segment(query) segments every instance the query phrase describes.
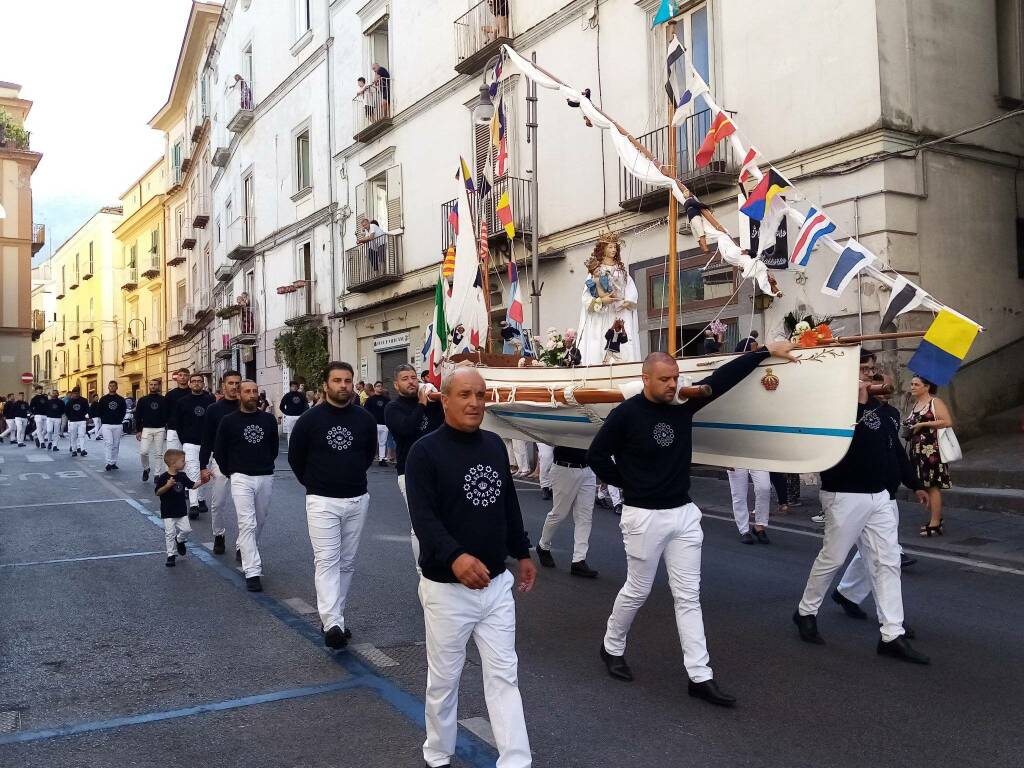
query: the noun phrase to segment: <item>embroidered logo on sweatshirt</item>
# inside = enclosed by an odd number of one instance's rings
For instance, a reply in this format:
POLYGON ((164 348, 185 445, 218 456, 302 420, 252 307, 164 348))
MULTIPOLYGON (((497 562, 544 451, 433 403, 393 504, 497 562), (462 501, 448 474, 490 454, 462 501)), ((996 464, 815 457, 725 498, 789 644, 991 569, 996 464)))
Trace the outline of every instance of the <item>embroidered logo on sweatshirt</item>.
POLYGON ((199 416, 203 416, 205 413, 205 407, 201 406, 195 406, 193 410, 194 415, 198 417, 199 416))
POLYGON ((264 436, 264 432, 261 427, 254 425, 247 425, 243 431, 243 437, 249 444, 257 444, 261 442, 264 436))
POLYGON ((500 496, 502 483, 499 473, 489 465, 478 464, 468 470, 464 477, 464 487, 465 497, 475 506, 486 507, 496 502, 500 496))
POLYGON ((351 432, 347 427, 335 426, 328 431, 326 438, 328 445, 337 451, 341 451, 346 450, 351 447, 353 440, 353 436, 351 432))
POLYGON ((419 428, 419 431, 423 432, 427 430, 429 425, 428 416, 424 415, 421 420, 419 428))
POLYGON ((156 400, 149 402, 149 406, 151 410, 155 411, 159 409, 160 405, 156 400))
POLYGON ((867 412, 863 415, 862 422, 865 426, 874 431, 877 431, 881 425, 881 421, 877 414, 873 410, 867 412))
POLYGON ((664 447, 669 447, 674 441, 674 431, 670 425, 660 422, 653 427, 652 436, 657 445, 664 447))
POLYGON ((117 402, 113 400, 108 402, 108 406, 107 406, 109 410, 113 411, 117 410, 117 402))

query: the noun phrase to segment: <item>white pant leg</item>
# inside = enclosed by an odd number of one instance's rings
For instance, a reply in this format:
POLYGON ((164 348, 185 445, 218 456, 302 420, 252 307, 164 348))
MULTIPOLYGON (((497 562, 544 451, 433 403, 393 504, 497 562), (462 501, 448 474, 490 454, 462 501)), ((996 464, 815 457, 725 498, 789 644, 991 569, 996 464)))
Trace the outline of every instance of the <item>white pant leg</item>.
POLYGON ((864 600, 872 590, 870 575, 866 564, 860 552, 859 543, 858 548, 848 565, 837 588, 844 597, 858 604, 864 600))
POLYGON ((164 525, 166 551, 168 556, 177 555, 176 543, 188 541, 192 529, 187 515, 179 518, 166 518, 162 521, 164 525))
POLYGON ((307 523, 314 554, 315 576, 318 610, 325 631, 334 626, 345 629, 344 611, 354 569, 354 562, 369 502, 369 495, 365 494, 359 497, 347 498, 334 498, 312 495, 306 497, 307 523))
MULTIPOLYGON (((418 561, 420 550, 418 539, 414 530, 410 527, 410 537, 412 550, 414 558, 414 563, 418 577, 422 575, 418 561)), ((397 480, 399 489, 408 510, 408 501, 406 493, 405 480, 404 474, 398 476, 397 480)))
POLYGON ((110 465, 116 463, 118 452, 119 444, 123 429, 121 425, 103 424, 101 428, 104 443, 105 459, 105 464, 110 465))
POLYGON ((377 424, 377 431, 378 461, 384 460, 386 456, 386 448, 388 432, 387 426, 382 424, 377 424))
MULTIPOLYGON (((198 483, 200 478, 200 466, 199 459, 200 445, 192 443, 184 443, 182 449, 185 455, 185 465, 184 470, 186 475, 194 483, 198 483)), ((201 497, 198 489, 193 488, 188 491, 189 501, 189 507, 196 507, 201 497)))
POLYGON ((233 495, 231 482, 229 478, 221 473, 215 459, 211 457, 208 467, 212 476, 207 493, 209 500, 210 517, 212 534, 216 536, 224 536, 226 532, 226 522, 230 518, 233 495))
POLYGON ((282 419, 282 427, 285 437, 290 436, 295 424, 300 417, 298 416, 284 415, 282 419))
POLYGON ((873 507, 860 538, 860 547, 871 574, 875 600, 880 621, 882 639, 888 642, 904 634, 903 623, 904 614, 902 596, 897 519, 891 508, 896 504, 889 499, 887 491, 871 495, 873 507))
POLYGON ((0 433, 0 439, 8 437, 15 429, 15 425, 13 417, 6 420, 6 427, 4 431, 0 433))
POLYGON ((16 428, 17 442, 20 444, 24 443, 25 439, 25 434, 27 427, 27 418, 23 417, 16 417, 15 420, 16 428))
POLYGON ((553 447, 543 443, 537 443, 538 457, 538 461, 540 470, 539 475, 539 481, 542 488, 551 488, 550 472, 553 462, 553 447))
POLYGON ((874 508, 872 494, 846 493, 835 493, 821 490, 820 499, 825 521, 825 528, 822 547, 813 564, 798 609, 800 615, 816 615, 823 599, 835 575, 842 566, 851 549, 860 537, 866 523, 874 508))
POLYGON ((594 503, 596 498, 596 477, 592 470, 586 468, 581 471, 582 477, 573 506, 574 530, 574 545, 572 562, 580 562, 586 559, 589 549, 589 540, 592 528, 594 503))
POLYGON ((669 510, 650 510, 624 505, 620 521, 627 561, 627 579, 615 599, 612 611, 608 619, 604 641, 604 648, 609 654, 622 655, 625 650, 627 635, 636 614, 649 595, 667 539, 671 531, 669 510))
POLYGON ((771 487, 770 472, 762 470, 748 470, 753 485, 755 501, 754 513, 755 525, 763 527, 767 527, 769 520, 769 515, 771 496, 771 487))
POLYGON ((69 432, 70 450, 77 451, 84 449, 85 435, 85 421, 76 421, 74 422, 69 422, 68 428, 69 432))
POLYGON ((93 440, 95 440, 101 435, 102 429, 102 423, 100 417, 92 417, 93 429, 93 440))
POLYGON ((243 574, 247 578, 262 575, 262 565, 258 545, 268 512, 274 476, 252 476, 236 472, 231 475, 230 482, 231 494, 238 520, 238 547, 241 552, 243 574))
POLYGON ((57 445, 60 437, 61 417, 46 417, 46 428, 47 442, 52 445, 57 445))
POLYGON ((528 451, 526 441, 513 439, 512 446, 516 465, 520 473, 526 473, 530 471, 530 464, 528 451))
POLYGON ((147 471, 155 467, 158 474, 162 469, 162 458, 164 451, 164 430, 160 428, 143 427, 140 436, 139 449, 142 468, 147 471))
POLYGON ((709 662, 700 601, 700 580, 702 540, 701 513, 695 504, 691 503, 672 511, 675 521, 675 528, 664 550, 664 555, 670 588, 673 595, 677 627, 684 658, 684 664, 689 678, 694 682, 703 682, 713 677, 709 662))
POLYGON ((522 701, 518 685, 518 660, 515 648, 516 616, 512 587, 515 577, 507 570, 493 580, 481 594, 483 611, 473 631, 473 637, 480 654, 487 710, 499 755, 495 768, 530 768, 532 760, 522 701))
MULTIPOLYGON (((436 766, 449 764, 454 751, 457 737, 457 714, 459 685, 466 658, 466 645, 481 615, 479 596, 460 583, 439 583, 420 577, 419 596, 423 608, 428 669, 425 697, 425 713, 426 739, 423 745, 423 754, 426 764, 436 766)), ((493 580, 488 589, 495 585, 493 580)))
POLYGON ((547 514, 537 545, 543 549, 551 549, 553 535, 560 524, 573 510, 574 503, 582 481, 583 470, 566 467, 554 464, 550 471, 549 477, 551 484, 553 502, 551 511, 547 514))
POLYGON ((166 433, 166 448, 171 449, 182 450, 182 446, 176 430, 168 429, 166 433))
POLYGON ((748 481, 749 473, 747 469, 738 468, 727 470, 731 493, 733 513, 738 530, 741 535, 749 533, 748 481))

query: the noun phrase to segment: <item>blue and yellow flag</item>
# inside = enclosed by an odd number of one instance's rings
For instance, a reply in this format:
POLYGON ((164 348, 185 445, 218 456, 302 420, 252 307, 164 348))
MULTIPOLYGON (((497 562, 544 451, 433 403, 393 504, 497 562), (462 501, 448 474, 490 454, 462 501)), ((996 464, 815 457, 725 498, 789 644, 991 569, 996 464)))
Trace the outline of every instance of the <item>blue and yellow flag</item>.
POLYGON ((908 365, 913 372, 936 385, 941 386, 948 384, 964 360, 979 330, 977 325, 946 309, 942 309, 934 320, 908 365))

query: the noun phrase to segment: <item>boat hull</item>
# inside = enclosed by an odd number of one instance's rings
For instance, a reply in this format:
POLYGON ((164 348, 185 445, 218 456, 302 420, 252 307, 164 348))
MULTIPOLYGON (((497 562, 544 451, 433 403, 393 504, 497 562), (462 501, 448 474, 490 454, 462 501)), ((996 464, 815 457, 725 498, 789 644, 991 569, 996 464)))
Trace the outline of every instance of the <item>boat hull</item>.
MULTIPOLYGON (((695 414, 693 424, 693 462, 702 464, 795 473, 816 472, 835 466, 847 451, 856 419, 859 345, 796 350, 800 364, 770 358, 733 389, 705 405, 695 414)), ((506 438, 528 440, 586 449, 616 403, 573 405, 516 401, 514 397, 488 405, 483 426, 506 438)), ((642 389, 640 362, 569 369, 536 367, 522 368, 479 367, 489 388, 543 387, 555 392, 573 388, 619 389, 628 398, 642 389)), ((695 384, 736 355, 716 355, 678 360, 683 378, 695 384)))

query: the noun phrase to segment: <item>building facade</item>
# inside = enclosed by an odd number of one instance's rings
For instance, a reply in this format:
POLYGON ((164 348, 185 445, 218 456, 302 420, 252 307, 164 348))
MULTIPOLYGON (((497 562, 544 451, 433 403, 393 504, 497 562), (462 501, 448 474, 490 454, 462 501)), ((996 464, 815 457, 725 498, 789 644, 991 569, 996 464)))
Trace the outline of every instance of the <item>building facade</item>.
POLYGON ((32 149, 29 132, 25 130, 24 125, 33 103, 20 97, 21 85, 0 81, 0 391, 6 394, 24 387, 20 375, 31 372, 32 337, 33 333, 31 296, 32 288, 32 257, 44 246, 45 228, 33 224, 32 176, 43 155, 32 149))
POLYGON ((148 391, 147 382, 155 377, 164 381, 166 356, 165 285, 164 191, 166 187, 167 170, 165 158, 157 161, 120 196, 124 217, 113 233, 117 241, 124 267, 120 274, 119 291, 114 300, 119 329, 120 371, 120 392, 136 397, 148 391))

